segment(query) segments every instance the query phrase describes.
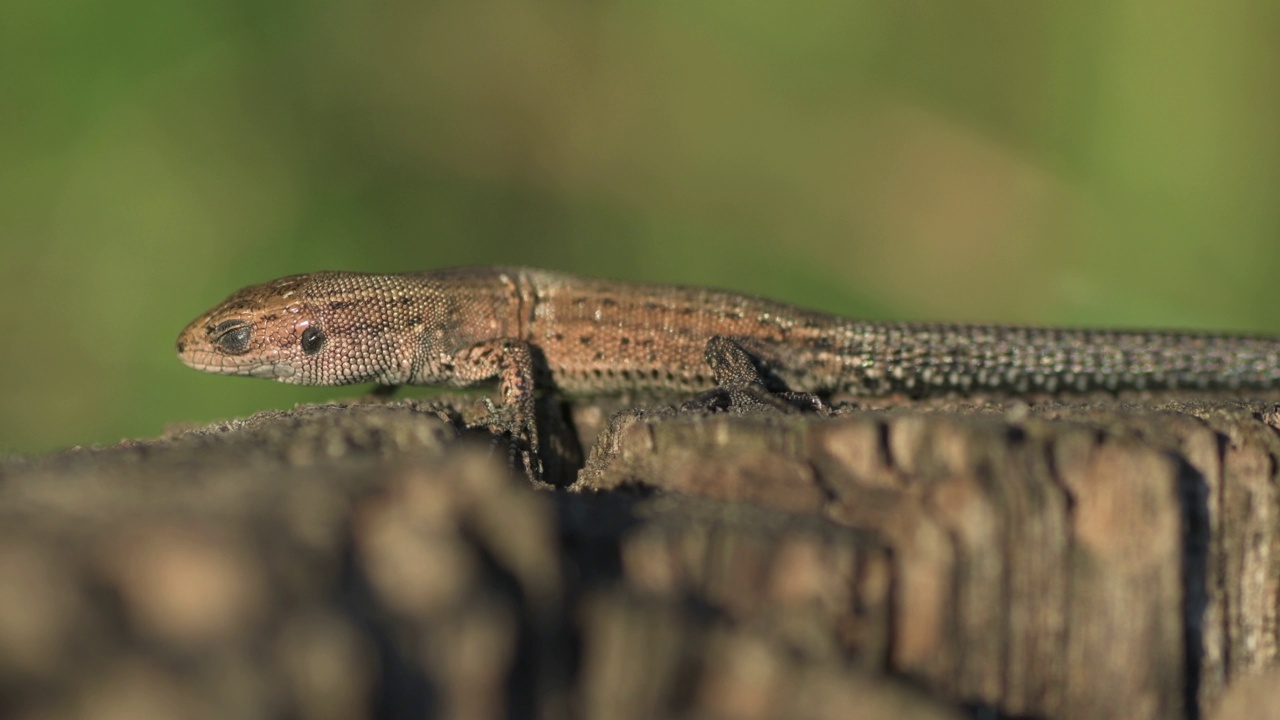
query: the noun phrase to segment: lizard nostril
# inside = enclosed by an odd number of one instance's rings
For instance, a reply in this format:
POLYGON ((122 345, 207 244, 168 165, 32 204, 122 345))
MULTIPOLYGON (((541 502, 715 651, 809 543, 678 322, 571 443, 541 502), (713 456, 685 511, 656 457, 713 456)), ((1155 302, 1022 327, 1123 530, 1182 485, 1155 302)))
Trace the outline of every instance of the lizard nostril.
POLYGON ((176 345, 176 349, 178 353, 184 352, 185 347, 185 343, 179 341, 176 345))

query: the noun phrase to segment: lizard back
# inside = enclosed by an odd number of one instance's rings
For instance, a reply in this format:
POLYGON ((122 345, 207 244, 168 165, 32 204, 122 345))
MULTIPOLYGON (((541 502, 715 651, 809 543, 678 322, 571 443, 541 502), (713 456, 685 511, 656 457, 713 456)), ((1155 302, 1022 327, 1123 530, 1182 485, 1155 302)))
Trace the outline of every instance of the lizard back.
POLYGON ((1071 329, 987 324, 924 324, 859 321, 739 293, 696 287, 636 284, 582 278, 546 271, 520 270, 534 302, 525 337, 543 349, 555 382, 568 392, 595 393, 631 389, 699 391, 714 386, 704 355, 707 340, 716 335, 732 338, 758 358, 764 370, 794 391, 875 395, 899 393, 917 396, 951 392, 1043 392, 1139 389, 1219 389, 1275 387, 1280 383, 1280 339, 1247 335, 1148 330, 1071 329))

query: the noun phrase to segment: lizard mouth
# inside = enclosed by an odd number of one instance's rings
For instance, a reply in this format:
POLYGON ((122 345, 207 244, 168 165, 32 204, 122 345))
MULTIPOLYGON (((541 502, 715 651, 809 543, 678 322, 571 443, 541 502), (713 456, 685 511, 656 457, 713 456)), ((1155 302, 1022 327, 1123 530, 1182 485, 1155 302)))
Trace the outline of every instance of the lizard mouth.
POLYGON ((296 369, 288 364, 265 362, 242 363, 228 362, 226 356, 210 352, 188 351, 179 353, 180 360, 189 367, 203 372, 226 375, 240 375, 286 381, 296 374, 296 369))
POLYGON ((250 369, 247 374, 252 376, 280 380, 285 380, 292 377, 296 371, 292 366, 279 364, 269 364, 267 365, 260 365, 250 369))

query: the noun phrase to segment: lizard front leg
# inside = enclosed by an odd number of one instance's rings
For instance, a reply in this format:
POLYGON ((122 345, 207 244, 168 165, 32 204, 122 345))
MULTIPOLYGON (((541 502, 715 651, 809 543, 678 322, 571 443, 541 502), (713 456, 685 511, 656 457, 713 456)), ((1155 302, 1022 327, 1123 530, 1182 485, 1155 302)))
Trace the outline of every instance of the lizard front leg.
POLYGON ((793 413, 798 410, 823 411, 828 408, 817 395, 786 390, 777 391, 769 389, 761 362, 737 341, 729 336, 714 336, 706 343, 705 360, 718 387, 685 404, 683 409, 711 411, 732 409, 747 410, 768 409, 793 413))
POLYGON ((529 342, 511 338, 501 338, 472 345, 459 352, 454 358, 456 377, 466 383, 479 383, 497 378, 501 407, 494 407, 490 404, 490 414, 469 427, 480 427, 495 433, 509 436, 513 440, 511 464, 515 465, 515 453, 519 454, 520 462, 529 478, 536 483, 543 479, 543 469, 540 457, 535 406, 535 350, 529 342))

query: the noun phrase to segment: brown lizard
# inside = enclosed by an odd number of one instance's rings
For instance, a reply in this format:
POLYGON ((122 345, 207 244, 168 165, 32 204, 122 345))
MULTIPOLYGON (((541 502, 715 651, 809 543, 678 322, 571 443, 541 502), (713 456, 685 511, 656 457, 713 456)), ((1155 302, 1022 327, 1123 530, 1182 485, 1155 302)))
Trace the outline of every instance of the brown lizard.
POLYGON ((320 272, 288 277, 242 289, 189 324, 176 341, 182 362, 205 372, 263 377, 296 384, 339 385, 371 382, 387 387, 415 384, 463 387, 497 380, 501 403, 482 424, 519 440, 526 470, 537 477, 539 461, 534 416, 535 389, 553 390, 570 395, 599 395, 634 390, 702 392, 693 405, 711 409, 737 406, 822 407, 822 399, 838 392, 859 395, 967 393, 990 390, 1015 393, 1137 389, 1226 389, 1280 387, 1280 338, 1186 332, 1040 328, 996 325, 911 324, 852 320, 747 295, 705 288, 625 283, 520 267, 474 267, 399 274, 320 272))

